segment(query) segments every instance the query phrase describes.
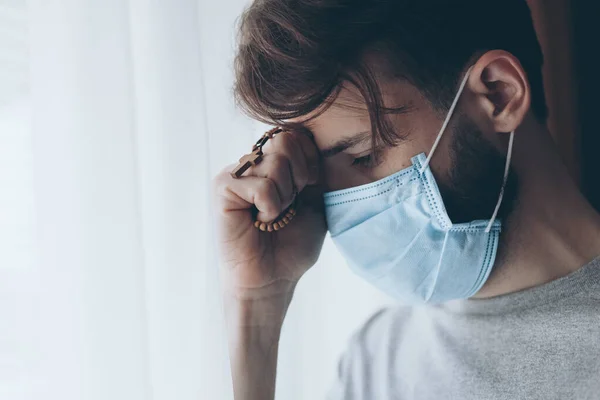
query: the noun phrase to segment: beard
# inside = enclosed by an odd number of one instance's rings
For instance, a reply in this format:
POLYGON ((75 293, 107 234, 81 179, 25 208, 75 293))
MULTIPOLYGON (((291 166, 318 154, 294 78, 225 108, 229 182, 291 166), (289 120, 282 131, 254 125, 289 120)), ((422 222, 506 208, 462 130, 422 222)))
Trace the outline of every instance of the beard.
MULTIPOLYGON (((472 121, 464 115, 460 115, 453 131, 453 141, 450 148, 452 165, 447 182, 439 182, 439 187, 448 215, 453 223, 466 223, 478 220, 487 220, 491 218, 497 204, 503 182, 506 159, 506 155, 502 154, 488 141, 484 138, 483 134, 472 121)), ((514 209, 518 195, 518 179, 514 170, 510 168, 502 202, 498 214, 498 220, 505 221, 514 209)))

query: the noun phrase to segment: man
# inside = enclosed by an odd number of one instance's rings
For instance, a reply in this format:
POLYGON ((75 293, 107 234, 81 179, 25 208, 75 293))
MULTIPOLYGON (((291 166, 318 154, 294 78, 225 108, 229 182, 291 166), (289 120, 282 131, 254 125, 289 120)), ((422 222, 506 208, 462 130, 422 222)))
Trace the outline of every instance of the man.
POLYGON ((339 366, 338 378, 330 394, 330 399, 531 399, 600 398, 600 258, 600 217, 577 189, 564 167, 548 133, 541 71, 542 57, 525 0, 482 1, 478 0, 256 0, 242 16, 239 53, 236 60, 236 96, 249 115, 285 129, 265 146, 262 161, 253 165, 238 179, 230 174, 236 165, 227 168, 215 181, 223 269, 225 302, 230 334, 231 361, 236 399, 273 399, 280 327, 299 278, 316 262, 327 229, 354 272, 397 299, 402 305, 377 313, 355 334, 339 366), (281 215, 298 200, 297 215, 281 224, 281 215))

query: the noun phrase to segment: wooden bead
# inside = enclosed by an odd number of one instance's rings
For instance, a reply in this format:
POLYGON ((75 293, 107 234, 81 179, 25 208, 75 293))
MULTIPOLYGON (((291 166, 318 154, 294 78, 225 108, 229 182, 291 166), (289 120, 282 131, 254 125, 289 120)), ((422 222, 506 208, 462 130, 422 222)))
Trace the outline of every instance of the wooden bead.
POLYGON ((269 223, 265 223, 260 221, 255 221, 254 226, 264 232, 272 232, 277 231, 282 229, 291 222, 296 215, 296 210, 291 206, 285 211, 285 215, 279 217, 275 220, 269 223))

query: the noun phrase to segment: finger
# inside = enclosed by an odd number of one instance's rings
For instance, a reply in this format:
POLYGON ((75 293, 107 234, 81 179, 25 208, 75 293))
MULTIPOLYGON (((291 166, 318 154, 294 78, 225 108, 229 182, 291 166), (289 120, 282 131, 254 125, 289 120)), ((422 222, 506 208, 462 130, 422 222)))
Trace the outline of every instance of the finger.
POLYGON ((291 167, 291 163, 287 157, 280 153, 268 153, 263 155, 263 160, 257 165, 250 170, 250 176, 255 176, 269 179, 275 183, 279 196, 282 202, 282 207, 285 208, 291 204, 295 196, 294 184, 291 167))
POLYGON ((319 182, 320 174, 320 155, 311 133, 308 129, 301 129, 289 133, 289 134, 301 148, 306 162, 308 175, 307 184, 309 185, 313 185, 319 182))
POLYGON ((294 184, 298 191, 301 191, 307 185, 309 177, 307 163, 301 146, 296 138, 291 133, 284 131, 271 140, 265 148, 265 154, 276 154, 281 155, 289 161, 289 166, 294 184))
POLYGON ((238 179, 232 178, 229 173, 230 169, 226 169, 214 179, 214 191, 217 197, 217 205, 222 212, 226 213, 234 211, 250 210, 253 206, 258 209, 257 219, 263 222, 269 222, 274 220, 282 213, 282 203, 275 184, 271 179, 253 176, 244 176, 238 179))

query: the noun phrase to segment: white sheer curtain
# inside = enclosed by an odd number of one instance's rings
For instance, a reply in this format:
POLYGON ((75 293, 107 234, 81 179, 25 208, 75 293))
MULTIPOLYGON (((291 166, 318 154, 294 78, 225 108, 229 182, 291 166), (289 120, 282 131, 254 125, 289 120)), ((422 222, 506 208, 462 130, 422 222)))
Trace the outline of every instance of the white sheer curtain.
MULTIPOLYGON (((246 1, 173 0, 166 2, 139 0, 0 0, 0 42, 7 51, 0 58, 0 337, 0 398, 45 400, 228 399, 232 397, 218 279, 218 262, 212 235, 210 181, 213 174, 245 152, 263 128, 242 116, 233 105, 231 92, 235 21, 246 1)), ((301 281, 285 325, 281 346, 277 398, 289 400, 322 398, 335 373, 336 360, 354 328, 387 300, 353 276, 328 241, 318 265, 301 281)))

